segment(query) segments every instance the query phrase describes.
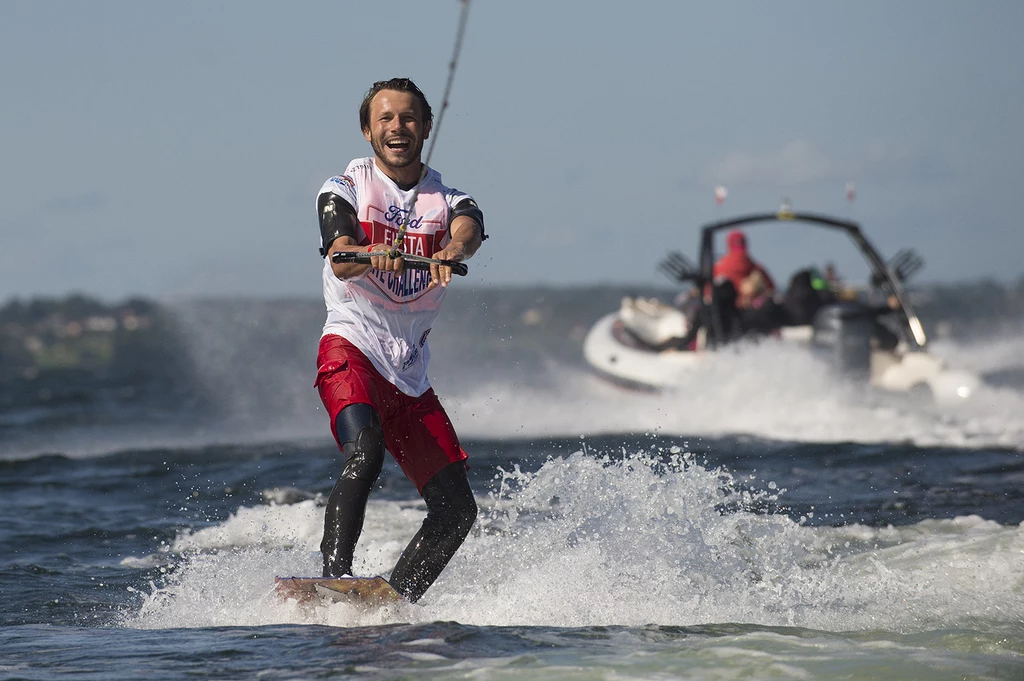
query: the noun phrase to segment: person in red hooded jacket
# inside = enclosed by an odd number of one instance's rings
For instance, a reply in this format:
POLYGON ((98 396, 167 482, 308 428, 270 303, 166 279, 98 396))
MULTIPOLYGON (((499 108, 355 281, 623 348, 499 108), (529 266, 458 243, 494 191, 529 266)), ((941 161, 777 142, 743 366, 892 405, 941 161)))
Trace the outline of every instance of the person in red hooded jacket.
MULTIPOLYGON (((771 296, 775 291, 775 284, 765 268, 749 256, 746 237, 742 231, 734 230, 727 235, 727 253, 720 258, 714 265, 713 274, 716 281, 725 278, 731 281, 737 292, 741 292, 745 289, 743 282, 756 272, 763 278, 766 291, 771 296)), ((745 300, 742 294, 737 298, 737 307, 745 308, 750 306, 750 300, 745 300)))

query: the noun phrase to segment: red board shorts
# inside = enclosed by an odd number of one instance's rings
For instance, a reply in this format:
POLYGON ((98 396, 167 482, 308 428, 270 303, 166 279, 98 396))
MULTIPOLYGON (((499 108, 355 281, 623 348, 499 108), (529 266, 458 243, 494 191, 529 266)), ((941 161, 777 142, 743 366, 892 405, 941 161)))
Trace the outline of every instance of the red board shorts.
POLYGON ((386 447, 406 475, 421 493, 424 485, 438 472, 452 463, 466 460, 468 455, 461 447, 453 426, 432 388, 417 397, 406 395, 381 375, 364 354, 348 341, 338 335, 325 335, 320 342, 317 362, 318 370, 315 385, 329 414, 332 434, 337 442, 336 417, 347 405, 362 403, 368 404, 376 409, 381 419, 386 447))

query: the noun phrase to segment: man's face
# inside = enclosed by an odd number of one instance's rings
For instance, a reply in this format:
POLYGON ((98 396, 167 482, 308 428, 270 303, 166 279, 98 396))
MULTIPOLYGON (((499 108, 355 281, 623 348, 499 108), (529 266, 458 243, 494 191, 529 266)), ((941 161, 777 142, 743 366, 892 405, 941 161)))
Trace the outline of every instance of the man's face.
MULTIPOLYGON (((369 110, 369 128, 363 130, 365 138, 369 141, 380 164, 388 168, 397 170, 411 166, 419 161, 424 140, 429 136, 430 126, 423 124, 422 115, 417 98, 411 93, 392 90, 381 90, 372 99, 369 110)), ((418 164, 414 168, 418 173, 418 164)))

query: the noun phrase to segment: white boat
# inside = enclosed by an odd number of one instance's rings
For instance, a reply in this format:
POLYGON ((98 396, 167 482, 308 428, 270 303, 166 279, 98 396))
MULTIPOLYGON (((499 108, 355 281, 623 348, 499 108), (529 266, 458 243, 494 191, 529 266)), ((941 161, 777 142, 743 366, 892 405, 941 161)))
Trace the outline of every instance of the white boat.
POLYGON ((968 399, 980 385, 980 378, 969 372, 952 368, 928 352, 926 335, 903 287, 903 280, 919 268, 922 262, 913 252, 903 251, 889 264, 883 259, 855 222, 811 213, 796 213, 785 207, 778 212, 749 215, 708 224, 701 229, 699 266, 694 266, 678 253, 671 254, 661 267, 679 281, 692 283, 701 292, 688 315, 677 307, 652 298, 624 298, 619 309, 602 317, 591 327, 584 341, 583 351, 587 363, 602 376, 614 382, 639 389, 658 390, 674 388, 691 368, 712 359, 719 348, 744 336, 729 322, 731 312, 719 286, 713 285, 714 235, 725 230, 781 221, 806 226, 837 230, 848 235, 868 264, 871 273, 870 287, 856 296, 828 296, 809 315, 791 315, 762 337, 764 341, 795 344, 822 357, 824 367, 887 391, 902 392, 948 404, 968 399), (871 304, 871 295, 885 302, 871 304))

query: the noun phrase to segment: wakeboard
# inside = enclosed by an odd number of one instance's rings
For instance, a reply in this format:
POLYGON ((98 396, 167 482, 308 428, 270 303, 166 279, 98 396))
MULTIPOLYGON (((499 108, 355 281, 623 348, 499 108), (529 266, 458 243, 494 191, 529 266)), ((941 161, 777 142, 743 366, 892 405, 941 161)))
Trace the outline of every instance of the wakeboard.
POLYGON ((382 576, 374 577, 346 577, 336 578, 314 577, 275 577, 275 591, 281 599, 295 598, 299 603, 306 603, 319 597, 338 602, 361 603, 369 605, 382 605, 403 600, 402 596, 382 576))

